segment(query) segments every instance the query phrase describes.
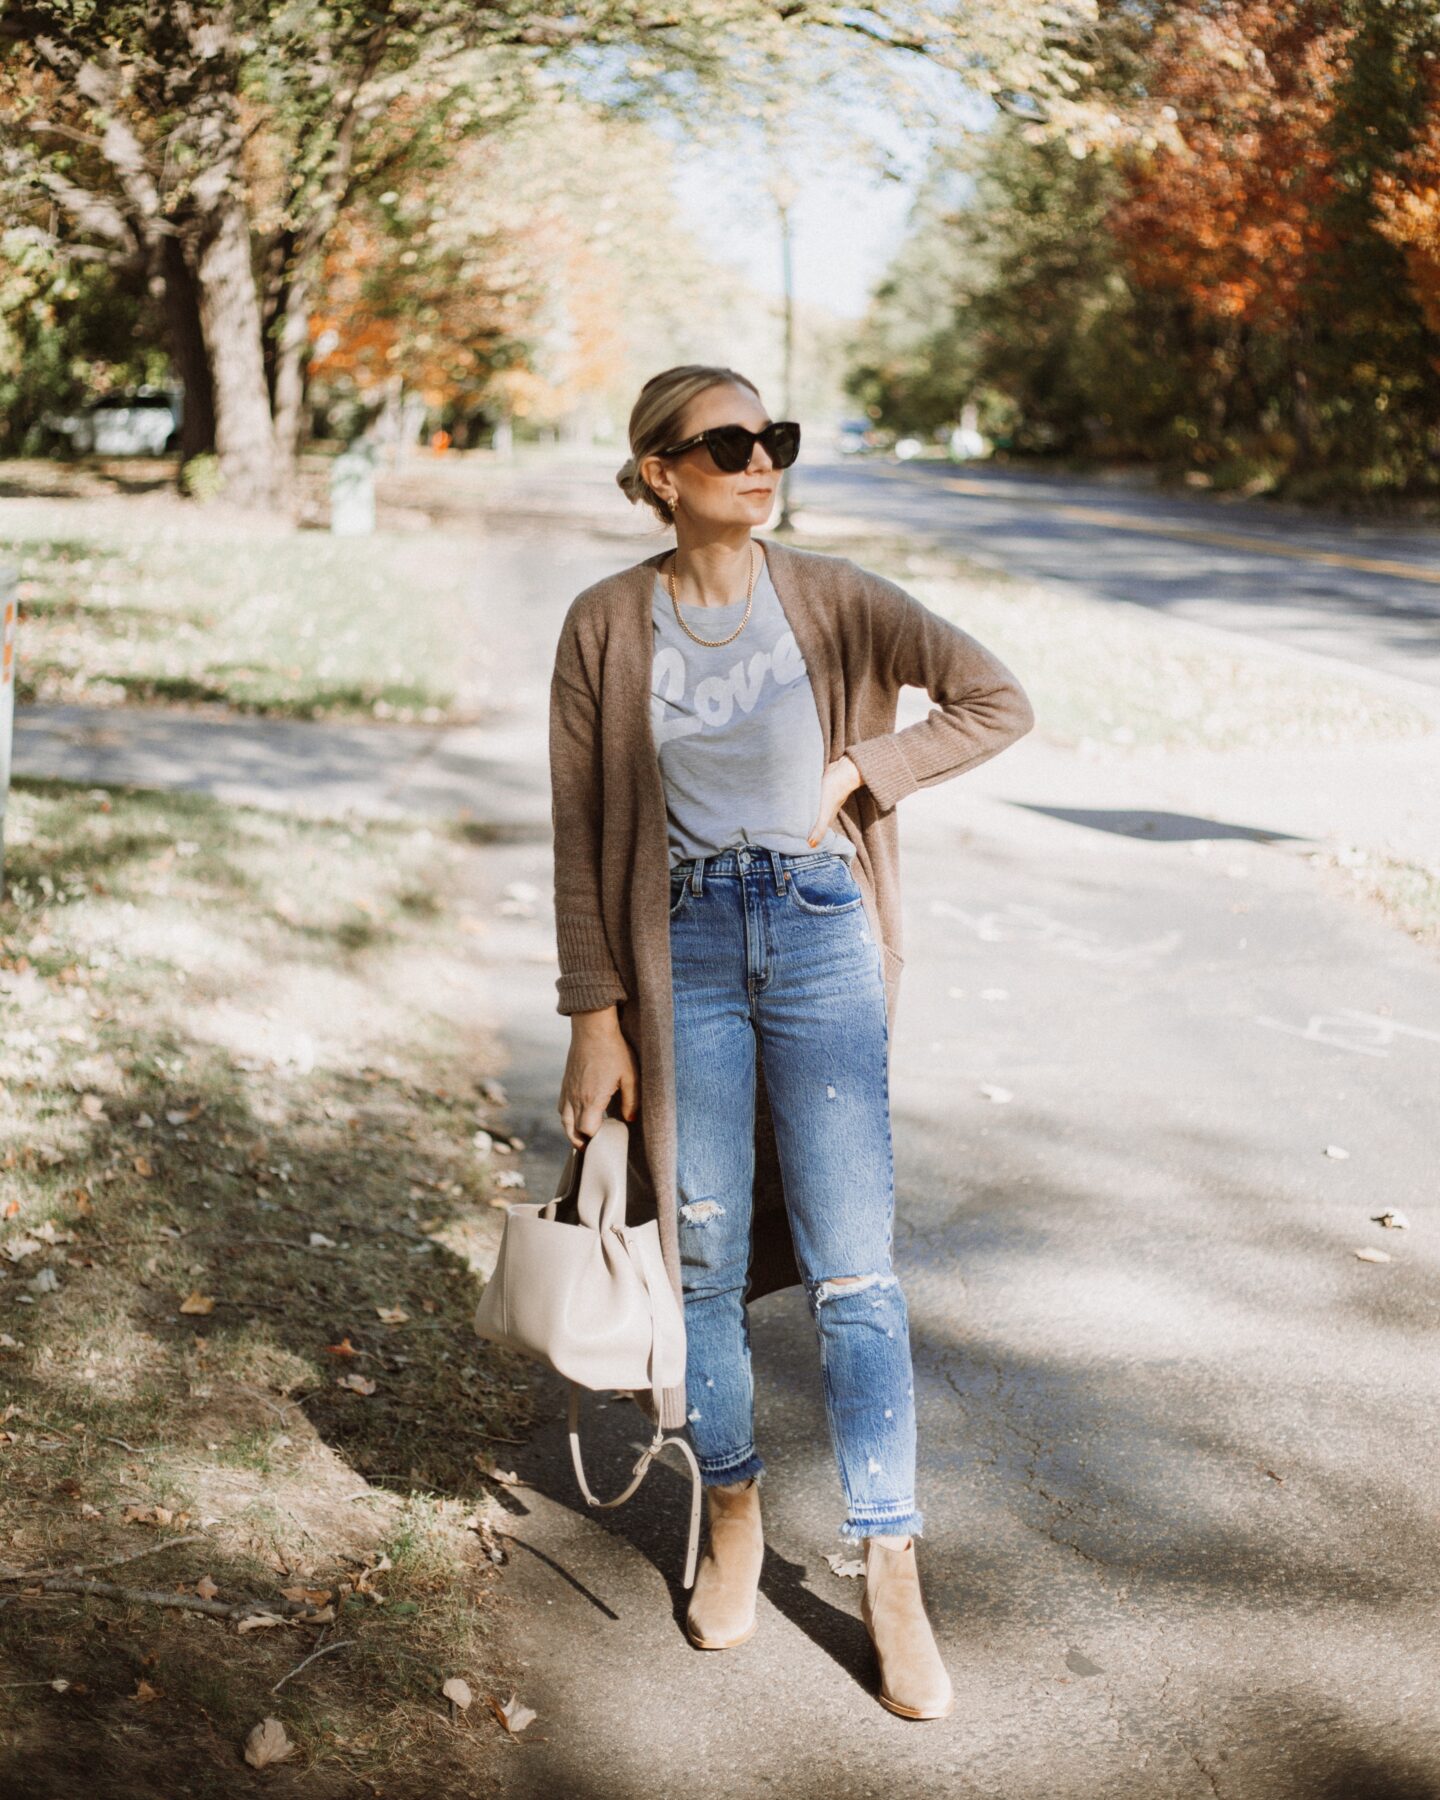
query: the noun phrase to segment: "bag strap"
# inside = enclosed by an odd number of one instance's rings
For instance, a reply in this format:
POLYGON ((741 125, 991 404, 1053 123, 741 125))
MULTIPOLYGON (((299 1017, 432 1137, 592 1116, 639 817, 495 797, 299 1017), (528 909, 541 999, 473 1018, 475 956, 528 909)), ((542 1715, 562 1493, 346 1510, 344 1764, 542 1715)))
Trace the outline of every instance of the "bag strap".
POLYGON ((618 1495, 608 1500, 600 1500, 592 1492, 585 1475, 579 1439, 580 1386, 573 1381, 569 1381, 568 1433, 573 1465, 582 1494, 589 1505, 605 1509, 616 1507, 630 1498, 639 1487, 653 1460, 668 1448, 678 1448, 688 1462, 691 1474, 692 1488, 685 1571, 682 1585, 687 1589, 692 1587, 696 1569, 701 1512, 702 1483, 699 1467, 690 1444, 682 1436, 667 1437, 662 1426, 657 1423, 653 1438, 643 1451, 633 1468, 630 1481, 618 1495))

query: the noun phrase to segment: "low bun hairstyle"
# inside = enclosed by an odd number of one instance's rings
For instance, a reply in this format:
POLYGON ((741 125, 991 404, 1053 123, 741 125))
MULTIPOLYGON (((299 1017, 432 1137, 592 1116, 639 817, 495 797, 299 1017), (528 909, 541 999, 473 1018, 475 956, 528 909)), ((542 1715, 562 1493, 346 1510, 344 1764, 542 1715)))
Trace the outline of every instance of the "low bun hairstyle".
POLYGON ((631 455, 616 473, 615 481, 632 504, 647 503, 665 527, 674 525, 674 513, 669 503, 650 487, 640 473, 640 463, 648 456, 661 452, 670 444, 683 440, 685 414, 691 401, 706 389, 719 384, 743 386, 760 398, 756 384, 733 369, 722 366, 692 364, 675 366, 651 377, 642 388, 630 415, 628 433, 631 455))

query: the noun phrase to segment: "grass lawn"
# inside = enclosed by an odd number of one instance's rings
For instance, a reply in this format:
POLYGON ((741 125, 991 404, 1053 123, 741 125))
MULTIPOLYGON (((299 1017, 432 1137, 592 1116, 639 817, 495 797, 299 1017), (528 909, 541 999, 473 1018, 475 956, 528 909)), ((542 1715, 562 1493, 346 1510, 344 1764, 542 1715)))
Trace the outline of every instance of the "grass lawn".
POLYGON ((0 1790, 40 1800, 90 1791, 108 1800, 249 1793, 261 1778, 241 1761, 246 1734, 267 1715, 281 1720, 297 1752, 263 1777, 277 1793, 469 1794, 491 1779, 504 1730, 488 1708, 484 1637, 499 1489, 483 1472, 529 1422, 531 1368, 474 1338, 470 1318, 522 1158, 504 1130, 499 1048, 486 1032, 476 942, 487 926, 465 912, 466 840, 422 829, 330 824, 224 807, 205 798, 21 783, 8 821, 10 894, 0 910, 0 986, 9 1025, 0 1054, 0 1461, 0 1790), (114 1563, 91 1576, 127 1590, 119 1595, 49 1591, 15 1574, 114 1563), (270 1617, 259 1627, 160 1604, 181 1593, 270 1617), (468 1680, 476 1703, 461 1714, 440 1693, 451 1676, 468 1680), (274 1692, 289 1671, 327 1644, 336 1646, 274 1692))
POLYGON ((78 475, 48 464, 5 464, 0 473, 0 560, 18 567, 17 696, 21 702, 221 704, 241 711, 307 718, 363 717, 429 721, 475 717, 484 701, 483 671, 471 665, 464 611, 484 549, 476 534, 453 526, 381 530, 366 539, 333 538, 323 530, 290 529, 179 499, 163 489, 130 496, 90 493, 78 475))

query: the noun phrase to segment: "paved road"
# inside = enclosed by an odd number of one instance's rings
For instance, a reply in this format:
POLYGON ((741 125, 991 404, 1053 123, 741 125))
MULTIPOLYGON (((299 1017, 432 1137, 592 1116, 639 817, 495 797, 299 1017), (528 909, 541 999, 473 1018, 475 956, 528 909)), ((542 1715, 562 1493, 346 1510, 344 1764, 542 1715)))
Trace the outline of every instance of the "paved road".
POLYGON ((1267 503, 1170 496, 1100 481, 925 462, 904 464, 813 460, 796 474, 794 505, 817 504, 959 549, 1005 569, 1076 585, 1088 592, 1343 660, 1440 689, 1440 533, 1426 528, 1358 523, 1267 503))
MULTIPOLYGON (((907 961, 892 1062, 901 1269, 912 1309, 922 1445, 923 1568, 960 1699, 952 1720, 919 1726, 877 1707, 856 1588, 825 1565, 842 1511, 825 1436, 813 1331, 797 1294, 761 1302, 753 1318, 769 1551, 758 1635, 734 1654, 704 1656, 680 1634, 683 1484, 666 1470, 620 1514, 589 1515, 578 1505, 558 1419, 513 1457, 532 1487, 516 1491, 494 1648, 497 1666, 541 1716, 499 1771, 504 1795, 603 1800, 970 1795, 1006 1800, 1413 1800, 1440 1793, 1440 1676, 1432 1652, 1439 1594, 1434 1424, 1439 1310, 1434 1101, 1440 1079, 1440 965, 1375 915, 1322 889, 1304 857, 1248 835, 1265 820, 1154 813, 1147 838, 1113 828, 1124 807, 1145 809, 1125 771, 1064 759, 1030 739, 988 766, 903 803, 907 961), (1388 1205, 1409 1214, 1409 1232, 1384 1232, 1369 1219, 1388 1205), (1354 1258, 1365 1245, 1390 1251, 1386 1265, 1354 1258), (982 1098, 983 1082, 1011 1090, 1009 1103, 982 1098)), ((533 922, 494 947, 497 1020, 514 1057, 505 1080, 528 1139, 532 1189, 554 1178, 564 1154, 552 1109, 566 1040, 533 922)), ((542 640, 584 579, 633 559, 634 546, 551 527, 554 580, 528 580, 542 640)), ((639 1434, 623 1405, 593 1415, 596 1473, 615 1483, 639 1434)), ((493 878, 549 881, 545 845, 499 847, 493 878)))

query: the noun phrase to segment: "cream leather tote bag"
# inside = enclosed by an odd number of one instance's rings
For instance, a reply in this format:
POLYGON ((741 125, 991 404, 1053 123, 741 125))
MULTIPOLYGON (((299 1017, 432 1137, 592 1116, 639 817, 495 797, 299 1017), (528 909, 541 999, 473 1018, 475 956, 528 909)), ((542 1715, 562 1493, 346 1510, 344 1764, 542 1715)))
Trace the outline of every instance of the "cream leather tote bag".
POLYGON ((619 1506, 637 1490, 653 1459, 669 1447, 680 1449, 693 1475, 685 1588, 693 1585, 699 1538, 702 1479, 690 1445, 683 1437, 666 1437, 659 1423, 662 1390, 684 1381, 686 1350, 683 1314, 664 1267, 656 1220, 632 1226, 625 1222, 629 1128, 624 1120, 609 1114, 583 1148, 571 1147, 554 1199, 542 1204, 517 1202, 509 1204, 496 1265, 477 1306, 474 1324, 479 1335, 545 1362, 569 1382, 568 1433, 577 1482, 588 1505, 604 1508, 619 1506), (610 1501, 596 1499, 585 1476, 579 1439, 580 1389, 649 1392, 657 1425, 624 1490, 610 1501))

